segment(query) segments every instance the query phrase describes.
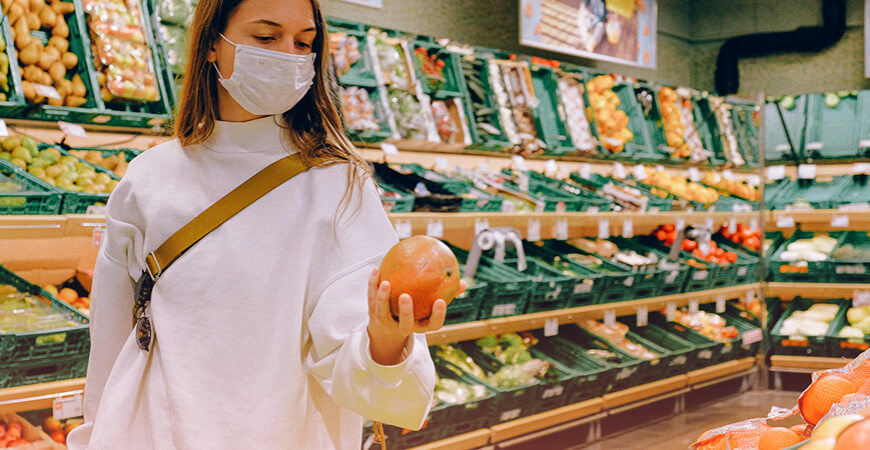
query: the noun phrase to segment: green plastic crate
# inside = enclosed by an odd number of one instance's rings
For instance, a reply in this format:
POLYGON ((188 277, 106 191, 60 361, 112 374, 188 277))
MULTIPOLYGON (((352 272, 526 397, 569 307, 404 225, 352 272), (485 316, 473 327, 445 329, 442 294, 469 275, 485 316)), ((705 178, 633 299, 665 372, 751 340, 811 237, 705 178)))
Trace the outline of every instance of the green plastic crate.
MULTIPOLYGON (((595 288, 601 291, 599 302, 606 303, 627 300, 632 300, 636 298, 634 287, 636 276, 629 271, 625 266, 617 265, 599 257, 603 263, 598 267, 589 267, 584 264, 580 265, 601 274, 601 278, 595 282, 595 288)), ((558 254, 564 260, 571 260, 565 255, 572 254, 593 255, 585 251, 560 240, 548 240, 543 242, 545 248, 558 254)))
POLYGON ((759 162, 759 154, 758 150, 759 140, 759 129, 755 122, 754 118, 757 113, 755 104, 736 103, 733 99, 729 99, 732 105, 731 113, 732 121, 734 125, 736 137, 738 142, 738 148, 746 163, 746 168, 753 168, 758 166, 759 162))
MULTIPOLYGON (((792 236, 781 244, 768 260, 772 281, 779 282, 806 282, 823 283, 831 281, 830 252, 827 256, 827 259, 823 261, 811 261, 804 265, 785 261, 781 259, 782 252, 786 251, 788 245, 797 240, 802 239, 811 239, 816 233, 800 230, 796 230, 792 236)), ((837 232, 828 233, 831 237, 838 238, 840 234, 837 232)))
POLYGON ((722 361, 722 357, 725 344, 708 338, 694 330, 679 323, 671 321, 667 321, 665 316, 660 313, 650 313, 648 318, 650 326, 655 326, 688 342, 697 349, 697 353, 693 354, 695 360, 690 362, 691 368, 696 369, 701 368, 716 364, 722 361))
POLYGON ((858 111, 856 118, 854 141, 858 143, 860 157, 870 158, 870 90, 861 90, 858 95, 858 111))
MULTIPOLYGON (((576 281, 573 276, 567 275, 534 257, 526 255, 526 270, 521 272, 532 279, 532 287, 526 312, 531 313, 561 309, 564 307, 572 292, 576 281)), ((503 262, 510 267, 516 267, 518 260, 513 258, 508 258, 503 262)))
MULTIPOLYGON (((764 107, 764 138, 765 160, 770 162, 785 161, 794 161, 786 134, 786 130, 783 126, 775 103, 767 102, 764 107)), ((793 145, 798 158, 803 160, 804 156, 803 138, 803 132, 806 128, 807 122, 807 95, 794 96, 794 106, 790 109, 782 108, 783 118, 793 145)))
POLYGON ((367 26, 349 21, 331 17, 327 19, 327 29, 330 34, 341 33, 346 35, 355 37, 359 42, 359 50, 362 58, 353 64, 346 73, 338 77, 339 84, 343 86, 356 86, 369 88, 373 88, 377 86, 372 57, 367 46, 367 26))
POLYGON ((694 107, 693 111, 695 127, 702 142, 703 148, 713 153, 712 157, 706 161, 709 164, 717 166, 726 164, 730 162, 726 153, 726 149, 723 140, 723 133, 720 129, 719 121, 715 110, 708 96, 701 96, 693 99, 694 107))
POLYGON ((5 160, 0 160, 0 175, 10 178, 14 182, 22 185, 26 188, 26 192, 0 193, 0 215, 21 215, 56 214, 60 211, 62 200, 62 195, 50 185, 25 172, 18 167, 5 160))
POLYGON ((86 377, 88 362, 88 356, 78 356, 54 360, 46 360, 23 363, 8 364, 0 365, 0 389, 63 380, 86 377))
POLYGON ((667 143, 663 126, 660 104, 658 97, 658 90, 649 83, 634 83, 633 90, 641 114, 637 117, 643 118, 643 127, 652 151, 647 151, 647 154, 657 156, 652 160, 663 160, 684 161, 686 158, 673 158, 667 143), (640 99, 645 98, 649 101, 648 106, 640 99))
MULTIPOLYGON (((656 358, 648 360, 635 356, 636 358, 649 364, 638 376, 637 384, 644 384, 671 376, 680 374, 685 372, 677 372, 678 369, 685 369, 684 364, 672 364, 677 355, 655 342, 647 339, 629 329, 625 336, 626 341, 642 346, 647 350, 657 355, 656 358)), ((598 335, 590 330, 583 329, 592 336, 606 340, 610 344, 615 346, 615 344, 605 336, 598 335)))
POLYGON ((0 365, 46 362, 56 362, 78 356, 87 356, 90 346, 89 328, 88 327, 89 319, 73 308, 59 300, 38 286, 28 282, 4 267, 0 265, 0 284, 9 284, 21 292, 46 299, 50 303, 53 310, 64 315, 76 324, 64 328, 44 331, 0 333, 0 365))
POLYGON ((760 259, 755 255, 744 251, 732 242, 726 239, 720 241, 714 240, 722 250, 734 252, 738 257, 737 262, 728 264, 727 268, 720 265, 719 278, 725 280, 724 286, 730 286, 754 283, 760 282, 758 274, 758 267, 760 263, 760 259))
MULTIPOLYGON (((54 188, 63 193, 63 201, 61 209, 61 214, 79 214, 93 212, 93 208, 98 208, 107 204, 110 194, 96 194, 72 192, 58 188, 54 188)), ((100 166, 92 164, 82 159, 69 154, 68 152, 58 145, 40 144, 39 149, 55 148, 64 156, 74 156, 78 161, 94 168, 97 173, 103 173, 109 176, 113 180, 120 181, 120 178, 110 171, 100 166)))
POLYGON ((394 134, 391 127, 389 119, 391 113, 388 106, 385 91, 382 87, 360 87, 368 92, 370 102, 375 106, 375 118, 379 126, 379 130, 355 130, 345 127, 345 132, 348 138, 353 142, 376 143, 391 138, 394 134))
MULTIPOLYGON (((681 250, 679 253, 679 262, 687 267, 687 279, 684 289, 685 292, 691 292, 712 289, 718 285, 724 286, 728 281, 719 278, 720 268, 716 265, 695 257, 689 253, 681 250), (701 269, 687 264, 691 259, 705 264, 706 269, 701 269)), ((653 236, 637 236, 633 238, 636 243, 645 247, 653 249, 665 255, 669 255, 671 249, 653 236)))
MULTIPOLYGON (((638 276, 635 282, 636 297, 641 298, 652 297, 682 293, 689 275, 690 267, 682 264, 676 268, 669 270, 658 267, 653 269, 637 270, 631 269, 638 276)), ((666 253, 656 248, 652 248, 644 245, 635 238, 630 239, 613 236, 608 239, 616 245, 621 251, 632 250, 640 254, 654 253, 660 261, 667 257, 666 253)))
POLYGON ((554 189, 565 195, 573 197, 578 197, 582 200, 581 211, 594 213, 595 212, 607 212, 612 210, 613 201, 598 195, 572 182, 560 180, 548 177, 543 174, 532 171, 525 171, 530 178, 530 183, 541 183, 552 189, 554 189))
POLYGON ((603 176, 599 174, 590 174, 589 178, 583 178, 579 173, 571 173, 569 176, 572 181, 595 191, 600 194, 605 187, 610 184, 620 187, 634 189, 647 198, 646 212, 657 212, 670 211, 672 206, 673 200, 666 192, 664 196, 655 194, 644 186, 640 186, 635 183, 631 185, 621 180, 603 176))
POLYGON ((426 169, 415 163, 401 165, 400 171, 410 171, 430 181, 438 184, 447 191, 462 197, 462 204, 460 208, 460 212, 500 212, 504 201, 503 197, 499 195, 493 195, 478 189, 471 184, 460 179, 447 176, 432 170, 426 169))
POLYGON ((844 315, 848 305, 844 299, 817 300, 795 297, 791 302, 770 333, 770 353, 776 355, 819 356, 829 356, 830 350, 827 337, 832 335, 832 331, 837 325, 837 317, 831 322, 825 335, 819 336, 787 336, 780 333, 783 322, 791 316, 794 311, 804 311, 808 309, 815 303, 826 303, 835 304, 839 306, 838 316, 844 315))
POLYGON ((837 197, 842 185, 839 177, 835 177, 833 181, 827 182, 823 182, 815 180, 800 180, 792 181, 782 186, 776 196, 766 203, 769 209, 784 210, 791 209, 796 202, 801 201, 806 201, 813 209, 837 209, 841 202, 837 197))
POLYGON ((495 98, 489 84, 488 60, 498 56, 494 55, 489 57, 474 55, 463 55, 461 59, 460 65, 469 95, 466 98, 466 115, 469 121, 469 126, 473 142, 470 148, 485 150, 501 151, 512 146, 502 127, 495 98), (493 127, 497 133, 491 134, 482 129, 478 124, 477 118, 493 127))
POLYGON ((832 323, 832 325, 827 335, 828 349, 828 354, 825 356, 834 357, 842 357, 852 359, 859 355, 870 348, 870 337, 856 338, 849 338, 839 337, 839 333, 845 326, 849 326, 847 315, 848 308, 852 305, 851 301, 845 300, 847 307, 840 310, 837 316, 832 323))
POLYGON ((573 355, 581 354, 586 355, 600 363, 615 368, 616 374, 612 383, 608 386, 607 392, 619 391, 645 383, 655 374, 649 361, 640 359, 626 352, 620 348, 576 325, 560 326, 559 335, 554 338, 560 346, 564 345, 565 349, 573 355), (604 350, 618 355, 620 362, 616 363, 607 362, 592 354, 587 353, 588 350, 604 350))
POLYGON ((459 55, 448 51, 443 47, 435 42, 418 39, 414 39, 409 41, 411 48, 412 56, 417 72, 418 78, 421 82, 425 93, 430 95, 436 99, 443 99, 467 96, 466 88, 461 69, 461 59, 459 55), (426 51, 429 56, 437 55, 438 59, 445 63, 443 70, 444 80, 440 82, 434 81, 430 84, 428 77, 422 72, 420 62, 416 57, 415 53, 417 49, 422 49, 426 51))
POLYGON ((840 283, 865 283, 870 281, 870 258, 850 258, 838 259, 833 256, 843 247, 848 245, 854 248, 866 251, 870 251, 870 236, 867 232, 859 231, 846 231, 840 234, 839 240, 836 248, 829 257, 828 264, 831 275, 830 281, 840 283))
POLYGON ((569 272, 572 279, 568 287, 568 296, 563 307, 568 308, 597 304, 602 292, 598 285, 603 285, 601 280, 603 276, 593 270, 574 262, 567 258, 560 258, 559 254, 534 243, 523 241, 524 249, 526 256, 533 256, 540 262, 549 264, 551 268, 565 272, 569 272))
POLYGON ((547 153, 557 155, 572 153, 576 151, 573 145, 563 119, 564 114, 560 112, 561 105, 558 96, 558 81, 557 76, 552 68, 544 66, 532 65, 531 69, 532 81, 537 99, 541 103, 532 112, 540 138, 547 146, 547 153))
MULTIPOLYGON (((451 314, 451 309, 456 309, 458 314, 462 313, 462 317, 474 316, 471 320, 476 320, 478 312, 482 303, 486 300, 490 293, 488 283, 478 280, 469 280, 467 289, 453 300, 448 307, 447 313, 449 321, 451 314), (475 312, 472 314, 466 311, 472 308, 475 312)), ((449 323, 457 323, 457 320, 449 323)))
POLYGON ((381 201, 384 208, 388 213, 412 212, 414 205, 414 196, 400 191, 387 185, 388 184, 378 182, 377 184, 379 189, 385 193, 381 193, 381 201))
POLYGON ((840 177, 841 191, 836 195, 838 207, 846 209, 862 209, 870 207, 870 186, 867 175, 854 175, 852 176, 844 176, 840 177))
POLYGON ((26 106, 26 101, 23 94, 22 85, 22 81, 15 44, 12 39, 8 17, 4 15, 0 21, 0 36, 6 44, 5 53, 9 60, 9 67, 7 76, 8 90, 6 94, 7 98, 5 101, 0 101, 0 117, 9 118, 18 117, 26 106))
MULTIPOLYGON (((503 264, 495 262, 483 255, 480 259, 474 281, 485 281, 489 286, 488 294, 480 304, 479 320, 483 320, 496 317, 509 316, 525 313, 529 302, 530 292, 532 288, 532 280, 524 274, 503 264)), ((465 266, 468 256, 468 251, 445 242, 451 249, 459 261, 461 271, 465 274, 465 266)))
MULTIPOLYGON (((741 335, 732 344, 737 359, 748 357, 753 357, 758 355, 765 337, 764 332, 759 324, 755 324, 737 315, 730 313, 726 307, 726 312, 718 314, 726 320, 726 326, 734 326, 741 335), (750 340, 750 334, 755 335, 750 340)), ((713 312, 713 308, 708 304, 705 310, 709 312, 713 312)))
POLYGON ((629 327, 630 331, 640 337, 668 351, 670 355, 669 359, 658 366, 659 378, 666 378, 686 373, 699 367, 697 355, 699 349, 689 342, 655 325, 636 326, 636 318, 626 316, 617 319, 629 327))
MULTIPOLYGON (((629 118, 628 128, 633 134, 633 139, 626 143, 622 152, 614 154, 606 150, 602 152, 601 157, 607 159, 626 159, 637 162, 650 161, 659 161, 664 158, 652 147, 651 139, 646 130, 642 112, 639 106, 632 86, 624 83, 617 82, 612 89, 619 98, 621 103, 617 109, 624 111, 629 118)), ((594 118, 594 108, 590 108, 593 119, 590 123, 594 136, 599 136, 597 118, 594 118)), ((593 80, 595 75, 590 74, 589 81, 593 80)))
POLYGON ((575 383, 566 404, 573 404, 602 396, 606 393, 608 388, 613 382, 616 375, 616 369, 592 357, 587 353, 578 351, 572 346, 567 346, 556 338, 544 337, 539 331, 534 333, 540 341, 534 346, 535 350, 542 352, 567 369, 576 374, 575 383))
POLYGON ((811 159, 855 159, 858 155, 858 149, 857 142, 852 138, 855 136, 854 127, 858 124, 857 115, 858 100, 857 95, 838 96, 839 102, 835 107, 829 107, 826 103, 826 96, 831 94, 816 93, 808 95, 806 137, 805 136, 804 157, 811 159))

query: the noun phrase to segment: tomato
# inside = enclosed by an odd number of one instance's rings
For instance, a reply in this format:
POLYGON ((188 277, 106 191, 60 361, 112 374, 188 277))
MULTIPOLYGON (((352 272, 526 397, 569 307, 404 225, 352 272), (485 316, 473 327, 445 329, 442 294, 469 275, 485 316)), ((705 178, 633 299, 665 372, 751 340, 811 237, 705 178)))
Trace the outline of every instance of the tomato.
POLYGON ((687 251, 691 251, 697 248, 698 247, 696 242, 692 240, 688 239, 684 239, 682 243, 682 250, 687 251))
POLYGON ((661 225, 661 229, 662 229, 668 232, 675 232, 676 229, 674 224, 663 224, 665 225, 661 225))
POLYGON ((694 256, 698 258, 704 258, 704 256, 702 252, 697 247, 691 251, 692 256, 694 256))
POLYGON ((761 242, 759 238, 755 237, 751 237, 747 239, 742 243, 747 247, 756 250, 760 250, 761 246, 761 242))
POLYGON ((657 231, 656 231, 655 235, 657 239, 661 241, 665 241, 667 238, 667 232, 661 229, 657 231))
POLYGON ((730 263, 734 263, 738 260, 738 255, 734 252, 729 251, 725 253, 725 259, 730 263))

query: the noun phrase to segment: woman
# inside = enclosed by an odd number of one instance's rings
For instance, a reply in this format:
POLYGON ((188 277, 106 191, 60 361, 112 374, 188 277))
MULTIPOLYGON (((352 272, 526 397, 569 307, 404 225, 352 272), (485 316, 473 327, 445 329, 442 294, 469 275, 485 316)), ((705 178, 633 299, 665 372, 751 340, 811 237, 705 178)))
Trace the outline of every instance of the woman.
POLYGON ((85 424, 68 436, 70 449, 303 449, 359 448, 363 417, 409 428, 419 428, 427 413, 436 376, 422 333, 442 327, 446 306, 439 299, 429 320, 414 322, 410 296, 402 295, 398 321, 389 312, 389 283, 378 284, 377 266, 396 238, 363 162, 346 139, 327 84, 328 39, 318 0, 200 0, 193 20, 185 87, 176 121, 176 139, 149 150, 133 161, 107 206, 107 236, 98 258, 92 294, 91 351, 85 397, 85 424), (145 256, 203 210, 270 163, 297 151, 312 167, 259 199, 189 249, 157 279, 148 311, 154 336, 150 351, 139 350, 131 325, 135 280, 143 271, 145 256))

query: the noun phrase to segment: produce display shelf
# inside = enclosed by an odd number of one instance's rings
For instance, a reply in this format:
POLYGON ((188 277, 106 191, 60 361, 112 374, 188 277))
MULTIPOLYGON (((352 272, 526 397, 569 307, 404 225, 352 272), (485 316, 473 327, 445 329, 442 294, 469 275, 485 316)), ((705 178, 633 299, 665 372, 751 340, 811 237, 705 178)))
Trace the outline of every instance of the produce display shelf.
POLYGON ((796 283, 779 282, 775 283, 768 283, 762 287, 766 297, 777 297, 783 300, 790 300, 798 296, 806 298, 831 299, 842 298, 852 298, 855 291, 870 291, 870 284, 822 283, 796 283))
POLYGON ((433 345, 462 341, 480 338, 488 335, 543 328, 547 320, 556 319, 560 324, 574 323, 583 318, 602 319, 606 311, 614 310, 616 316, 635 314, 639 306, 646 306, 649 312, 664 308, 669 303, 674 303, 677 307, 686 305, 692 300, 697 300, 699 304, 715 302, 718 296, 723 295, 728 299, 743 297, 747 292, 759 289, 760 283, 749 284, 709 290, 620 302, 583 306, 572 308, 470 322, 445 326, 441 329, 427 334, 428 344, 433 345))
POLYGON ((842 367, 850 360, 846 358, 802 356, 779 355, 771 355, 769 371, 794 372, 812 372, 818 370, 824 370, 842 367))
MULTIPOLYGON (((800 225, 801 229, 810 231, 817 230, 847 230, 866 231, 870 230, 870 210, 822 210, 800 211, 775 210, 768 213, 769 217, 766 220, 768 230, 784 229, 777 226, 785 218, 791 217, 795 225, 800 225), (834 215, 848 217, 848 226, 842 227, 836 227, 832 226, 832 219, 834 215)), ((789 227, 790 230, 795 227, 789 227)))
POLYGON ((52 408, 52 402, 56 397, 82 392, 85 385, 85 377, 51 382, 0 389, 0 414, 23 411, 52 408))
POLYGON ((545 434, 548 430, 561 431, 573 422, 577 424, 590 420, 602 418, 608 414, 617 414, 627 410, 669 397, 686 393, 690 391, 738 376, 748 375, 755 368, 756 357, 748 357, 738 360, 731 361, 609 394, 592 399, 496 425, 490 428, 477 431, 416 447, 412 450, 455 449, 459 450, 476 448, 488 443, 492 444, 505 442, 518 437, 538 432, 545 434), (481 432, 485 430, 488 441, 481 442, 481 432))

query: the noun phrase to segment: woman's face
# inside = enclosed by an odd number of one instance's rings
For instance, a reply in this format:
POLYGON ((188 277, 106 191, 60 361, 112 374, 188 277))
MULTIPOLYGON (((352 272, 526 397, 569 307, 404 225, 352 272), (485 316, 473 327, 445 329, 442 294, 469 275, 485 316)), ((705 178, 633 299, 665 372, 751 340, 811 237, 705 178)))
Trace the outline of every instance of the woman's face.
MULTIPOLYGON (((316 34, 313 10, 310 0, 243 0, 228 20, 226 28, 223 32, 224 36, 234 43, 293 54, 306 55, 311 53, 316 34)), ((217 38, 206 60, 216 63, 223 77, 228 79, 233 75, 235 47, 224 39, 217 38)), ((236 111, 226 110, 238 105, 230 99, 228 94, 221 86, 219 90, 221 109, 221 116, 236 115, 236 111)))

